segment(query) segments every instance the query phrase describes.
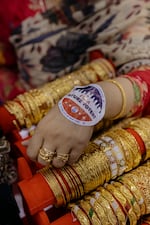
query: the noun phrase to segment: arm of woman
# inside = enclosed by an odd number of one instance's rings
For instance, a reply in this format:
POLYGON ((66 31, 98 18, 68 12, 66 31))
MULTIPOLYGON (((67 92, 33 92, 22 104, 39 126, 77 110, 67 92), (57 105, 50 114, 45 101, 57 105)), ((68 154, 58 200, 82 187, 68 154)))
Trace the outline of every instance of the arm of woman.
MULTIPOLYGON (((67 163, 72 164, 76 162, 79 158, 83 152, 87 145, 93 133, 94 126, 84 126, 80 124, 77 124, 71 121, 62 114, 60 110, 58 105, 55 105, 43 119, 39 123, 32 138, 29 141, 27 151, 28 156, 33 160, 37 160, 40 164, 46 165, 47 161, 55 167, 63 167, 67 163), (43 155, 49 160, 44 160, 43 155)), ((107 81, 102 81, 96 84, 102 89, 105 97, 105 107, 104 118, 112 119, 119 115, 119 117, 123 117, 132 109, 134 101, 134 93, 132 84, 130 80, 124 77, 114 78, 113 82, 107 81)))

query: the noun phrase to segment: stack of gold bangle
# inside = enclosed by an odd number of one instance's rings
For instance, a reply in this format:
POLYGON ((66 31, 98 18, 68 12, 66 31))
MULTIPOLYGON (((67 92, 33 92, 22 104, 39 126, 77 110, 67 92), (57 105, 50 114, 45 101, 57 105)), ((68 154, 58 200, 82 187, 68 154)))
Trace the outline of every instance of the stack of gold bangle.
POLYGON ((145 118, 147 117, 140 119, 140 118, 136 120, 131 122, 129 126, 130 127, 134 129, 141 137, 145 144, 146 149, 146 153, 145 160, 149 158, 150 158, 150 134, 149 130, 150 126, 150 119, 149 117, 145 118))
POLYGON ((68 206, 73 212, 77 219, 79 219, 81 225, 86 225, 82 222, 86 220, 92 225, 93 225, 98 223, 102 225, 113 224, 111 225, 117 224, 121 224, 125 225, 128 224, 133 225, 137 225, 140 218, 142 216, 150 213, 150 182, 149 178, 150 172, 150 161, 146 161, 148 162, 131 171, 121 176, 117 180, 99 187, 93 192, 86 196, 81 200, 76 203, 72 204, 68 206), (80 213, 82 212, 78 210, 78 214, 74 209, 77 207, 83 209, 84 213, 80 213))
MULTIPOLYGON (((134 136, 126 130, 122 128, 117 128, 115 129, 111 129, 93 140, 88 145, 86 153, 82 155, 79 161, 71 166, 66 166, 59 170, 61 175, 61 183, 68 183, 69 190, 69 195, 65 194, 69 201, 81 198, 84 194, 88 193, 98 187, 98 186, 110 181, 110 180, 115 179, 122 174, 131 170, 138 166, 141 162, 142 157, 141 156, 140 146, 134 136)), ((150 118, 142 118, 137 119, 137 124, 150 124, 150 118)), ((51 188, 51 180, 47 179, 48 173, 51 173, 51 169, 46 173, 42 174, 42 171, 40 171, 43 176, 48 182, 48 183, 51 188)), ((58 189, 56 184, 55 189, 58 189)), ((132 122, 129 123, 133 126, 132 122)), ((53 174, 55 169, 52 170, 53 174)), ((136 122, 134 119, 134 125, 136 122)), ((130 213, 132 214, 132 209, 130 213)), ((142 130, 142 126, 140 129, 142 130)), ((68 189, 65 190, 68 191, 68 189)))
POLYGON ((24 127, 29 128, 33 125, 36 125, 40 120, 48 111, 50 109, 66 94, 76 85, 86 85, 90 83, 95 83, 98 81, 107 79, 115 77, 115 71, 113 67, 110 62, 105 59, 97 59, 88 64, 83 66, 78 70, 44 85, 40 88, 31 90, 25 93, 18 96, 12 101, 7 101, 4 106, 10 114, 14 115, 16 119, 15 124, 17 124, 17 128, 20 127, 20 128, 24 127))
MULTIPOLYGON (((134 168, 139 165, 140 161, 141 163, 142 156, 140 150, 140 148, 135 138, 134 137, 134 136, 124 129, 120 128, 121 129, 114 129, 112 133, 110 132, 107 133, 107 135, 112 137, 114 134, 114 137, 119 137, 120 139, 120 143, 123 147, 124 154, 126 155, 126 148, 127 150, 130 154, 130 158, 132 159, 133 163, 134 164, 130 167, 134 168)), ((125 171, 126 173, 126 170, 125 171)))

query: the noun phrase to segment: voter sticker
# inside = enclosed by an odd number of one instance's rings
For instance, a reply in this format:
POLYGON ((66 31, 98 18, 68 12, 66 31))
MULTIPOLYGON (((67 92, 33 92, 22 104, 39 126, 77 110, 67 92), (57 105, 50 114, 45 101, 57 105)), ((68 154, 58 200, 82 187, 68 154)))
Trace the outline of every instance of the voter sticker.
POLYGON ((96 124, 104 117, 105 111, 106 102, 104 93, 102 89, 99 85, 93 84, 89 84, 91 85, 83 86, 77 86, 73 88, 73 90, 66 95, 58 102, 58 106, 62 114, 69 120, 77 124, 85 126, 92 126, 96 124))

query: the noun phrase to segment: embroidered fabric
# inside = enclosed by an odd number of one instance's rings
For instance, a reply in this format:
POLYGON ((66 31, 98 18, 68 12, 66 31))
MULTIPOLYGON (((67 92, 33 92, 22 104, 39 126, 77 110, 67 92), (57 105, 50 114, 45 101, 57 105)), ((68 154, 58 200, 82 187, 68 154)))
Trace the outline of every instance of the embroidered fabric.
POLYGON ((146 59, 150 59, 150 38, 149 34, 150 24, 149 13, 150 5, 150 1, 144 0, 107 1, 97 1, 99 0, 80 3, 80 1, 69 1, 68 6, 65 1, 60 1, 60 5, 56 0, 56 4, 52 5, 48 10, 43 13, 39 13, 23 21, 21 25, 13 33, 10 39, 16 50, 21 78, 32 87, 36 87, 69 73, 78 68, 85 63, 89 61, 89 52, 97 49, 103 52, 106 57, 112 60, 117 68, 119 68, 123 65, 130 62, 131 60, 146 59))

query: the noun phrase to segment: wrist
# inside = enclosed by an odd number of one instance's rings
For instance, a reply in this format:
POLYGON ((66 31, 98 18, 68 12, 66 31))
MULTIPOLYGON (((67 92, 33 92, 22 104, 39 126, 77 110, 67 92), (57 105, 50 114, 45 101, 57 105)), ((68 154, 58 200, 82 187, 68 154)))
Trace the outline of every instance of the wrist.
POLYGON ((105 96, 103 90, 99 85, 95 84, 89 84, 91 85, 83 86, 78 86, 74 87, 71 92, 66 95, 59 101, 58 106, 61 113, 69 120, 76 124, 84 126, 91 126, 96 125, 99 121, 103 119, 105 113, 106 103, 105 96))

